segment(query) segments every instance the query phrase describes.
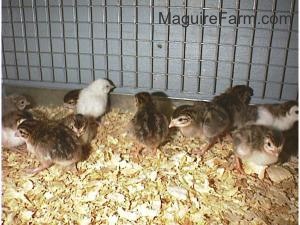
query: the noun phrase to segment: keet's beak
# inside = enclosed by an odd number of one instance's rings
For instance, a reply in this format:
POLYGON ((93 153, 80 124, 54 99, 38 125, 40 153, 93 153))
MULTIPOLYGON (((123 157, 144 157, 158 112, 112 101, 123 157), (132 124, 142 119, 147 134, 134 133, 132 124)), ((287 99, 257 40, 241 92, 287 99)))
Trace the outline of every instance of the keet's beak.
POLYGON ((276 157, 279 157, 279 152, 275 151, 269 151, 269 155, 270 154, 276 157))
POLYGON ((21 137, 21 135, 19 131, 16 131, 14 135, 16 137, 21 137))
POLYGON ((175 126, 174 122, 173 121, 172 119, 169 125, 169 128, 171 128, 175 126))
POLYGON ((116 88, 116 86, 112 84, 111 83, 110 88, 111 90, 115 88, 116 88))

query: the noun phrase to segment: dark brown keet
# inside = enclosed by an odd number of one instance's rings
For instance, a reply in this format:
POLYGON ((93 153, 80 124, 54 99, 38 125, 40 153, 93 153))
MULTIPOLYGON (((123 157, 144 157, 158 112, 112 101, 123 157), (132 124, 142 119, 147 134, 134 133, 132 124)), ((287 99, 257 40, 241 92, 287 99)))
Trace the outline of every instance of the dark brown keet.
POLYGON ((284 135, 285 140, 284 144, 283 149, 279 157, 279 158, 281 162, 285 162, 289 161, 292 156, 294 156, 298 157, 299 142, 298 137, 298 122, 294 123, 293 127, 283 132, 283 137, 284 135))
POLYGON ((71 109, 75 109, 76 107, 77 101, 79 97, 79 92, 80 94, 81 89, 74 89, 76 90, 72 90, 67 93, 66 94, 64 97, 64 106, 71 109))
POLYGON ((34 154, 41 164, 38 168, 28 170, 28 172, 32 174, 36 174, 45 169, 55 164, 60 165, 64 167, 71 167, 76 168, 76 163, 81 160, 82 150, 81 144, 75 134, 68 128, 62 125, 55 122, 32 120, 34 119, 28 119, 30 120, 25 120, 18 125, 17 135, 23 138, 26 142, 27 148, 30 153, 34 154))
POLYGON ((83 145, 88 144, 91 142, 96 135, 97 131, 98 124, 97 122, 94 118, 90 117, 83 116, 82 114, 72 114, 62 119, 62 124, 66 126, 72 130, 76 135, 79 139, 80 141, 83 145))
POLYGON ((252 88, 245 85, 238 85, 228 89, 223 93, 213 98, 212 103, 213 103, 224 109, 224 111, 228 114, 230 122, 230 126, 228 127, 228 131, 232 130, 239 126, 244 122, 244 118, 247 111, 247 107, 250 101, 253 94, 253 90, 252 88))
POLYGON ((198 149, 193 152, 196 154, 201 155, 203 154, 214 145, 218 138, 222 137, 227 130, 229 123, 229 118, 227 114, 224 109, 215 104, 208 102, 201 101, 196 103, 193 105, 185 105, 177 107, 173 113, 171 123, 170 121, 169 127, 175 127, 179 128, 181 132, 184 136, 191 137, 196 137, 203 138, 209 141, 208 145, 201 149, 198 149))
POLYGON ((242 103, 243 102, 245 104, 249 104, 251 100, 251 96, 253 96, 253 90, 252 88, 245 85, 237 85, 233 87, 226 90, 225 93, 225 94, 229 95, 233 95, 238 97, 242 103))
POLYGON ((138 155, 141 149, 145 148, 155 154, 158 147, 165 141, 168 136, 168 121, 165 115, 158 112, 154 103, 153 102, 150 94, 146 92, 142 92, 135 95, 135 99, 137 110, 134 116, 130 122, 130 127, 129 129, 130 133, 138 144, 139 146, 136 151, 134 155, 138 155))

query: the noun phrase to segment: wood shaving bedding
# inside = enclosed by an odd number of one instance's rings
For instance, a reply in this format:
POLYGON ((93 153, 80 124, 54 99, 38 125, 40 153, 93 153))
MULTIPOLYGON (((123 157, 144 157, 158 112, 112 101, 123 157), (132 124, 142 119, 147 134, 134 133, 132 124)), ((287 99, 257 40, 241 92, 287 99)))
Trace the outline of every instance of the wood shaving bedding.
MULTIPOLYGON (((2 172, 3 198, 2 207, 3 213, 2 220, 3 224, 79 224, 83 225, 94 224, 185 224, 298 224, 298 175, 294 167, 286 163, 284 171, 280 171, 277 166, 271 177, 278 174, 277 181, 273 182, 267 177, 261 180, 255 175, 241 175, 231 169, 232 144, 226 139, 216 145, 202 157, 196 157, 190 154, 192 149, 202 144, 198 139, 186 138, 178 133, 173 134, 170 141, 160 148, 156 157, 144 156, 139 162, 131 158, 130 150, 134 148, 134 144, 128 137, 126 133, 126 125, 133 114, 114 109, 104 116, 96 137, 91 143, 92 148, 91 154, 86 161, 78 163, 79 175, 64 171, 58 166, 54 166, 34 176, 25 174, 25 169, 39 164, 33 157, 26 152, 22 153, 3 149, 2 156, 3 174, 2 172)), ((59 119, 73 112, 62 107, 39 107, 32 110, 36 118, 45 119, 59 119)))

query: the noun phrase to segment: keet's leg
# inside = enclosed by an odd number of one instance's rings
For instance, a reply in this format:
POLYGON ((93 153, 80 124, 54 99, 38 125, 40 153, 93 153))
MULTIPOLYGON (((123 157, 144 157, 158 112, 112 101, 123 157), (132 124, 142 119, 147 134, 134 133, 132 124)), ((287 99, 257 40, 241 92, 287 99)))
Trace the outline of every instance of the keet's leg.
POLYGON ((36 174, 52 166, 53 163, 51 162, 43 162, 39 167, 30 169, 26 169, 26 173, 35 175, 36 174))
POLYGON ((202 155, 206 152, 215 144, 218 139, 218 137, 213 137, 215 138, 212 138, 206 146, 202 148, 194 149, 192 153, 196 155, 202 156, 200 155, 202 155))
POLYGON ((235 155, 235 167, 238 172, 242 174, 244 173, 244 171, 242 167, 241 162, 239 157, 235 155))

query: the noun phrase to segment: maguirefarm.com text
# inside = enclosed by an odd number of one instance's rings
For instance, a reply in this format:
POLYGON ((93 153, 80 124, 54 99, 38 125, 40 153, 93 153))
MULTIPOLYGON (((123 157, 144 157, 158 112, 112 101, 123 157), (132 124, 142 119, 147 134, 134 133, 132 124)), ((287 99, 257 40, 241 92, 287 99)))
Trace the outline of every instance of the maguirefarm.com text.
POLYGON ((292 18, 291 15, 286 15, 282 14, 278 15, 260 15, 259 17, 254 15, 237 15, 229 14, 225 11, 220 11, 217 15, 211 14, 213 15, 206 14, 204 10, 203 14, 201 11, 199 14, 183 15, 173 14, 170 12, 164 14, 161 12, 158 13, 159 19, 159 24, 169 24, 180 25, 184 27, 187 27, 191 25, 201 24, 202 25, 208 24, 215 25, 215 24, 222 25, 223 21, 227 20, 229 24, 234 25, 247 24, 251 25, 252 24, 290 24, 292 18))

